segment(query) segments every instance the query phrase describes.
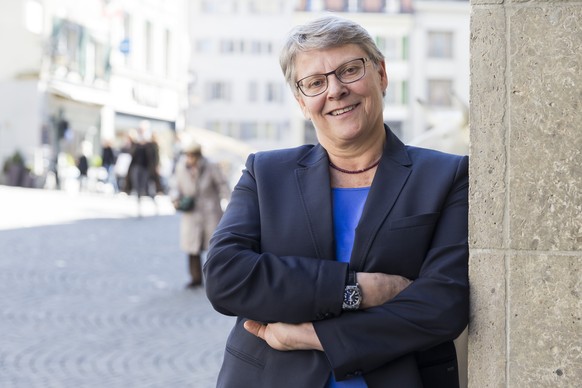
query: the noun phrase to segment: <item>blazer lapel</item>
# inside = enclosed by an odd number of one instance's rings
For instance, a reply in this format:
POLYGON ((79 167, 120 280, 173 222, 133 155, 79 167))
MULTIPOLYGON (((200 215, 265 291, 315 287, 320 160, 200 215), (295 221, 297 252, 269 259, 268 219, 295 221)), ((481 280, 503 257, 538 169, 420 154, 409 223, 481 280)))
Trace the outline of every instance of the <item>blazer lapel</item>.
POLYGON ((372 243, 378 231, 393 207, 411 172, 411 162, 404 145, 387 127, 387 138, 382 159, 377 170, 359 223, 356 229, 356 234, 350 264, 356 270, 364 269, 365 259, 372 243))
POLYGON ((302 167, 295 170, 295 174, 303 208, 309 221, 308 229, 309 228, 318 257, 322 259, 334 259, 335 255, 333 232, 332 203, 328 162, 327 154, 321 145, 318 144, 298 162, 302 167))

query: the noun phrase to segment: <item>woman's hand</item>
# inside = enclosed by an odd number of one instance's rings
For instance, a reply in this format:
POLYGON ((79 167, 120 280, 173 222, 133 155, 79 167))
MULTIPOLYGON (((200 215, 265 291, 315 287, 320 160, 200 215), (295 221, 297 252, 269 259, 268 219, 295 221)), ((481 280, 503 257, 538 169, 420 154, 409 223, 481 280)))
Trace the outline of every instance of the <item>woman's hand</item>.
POLYGON ((357 280, 360 286, 362 293, 362 304, 360 305, 360 309, 364 309, 378 306, 383 304, 392 299, 411 284, 412 281, 404 277, 397 275, 392 275, 381 273, 373 273, 357 272, 357 280))
MULTIPOLYGON (((254 320, 249 320, 244 323, 244 328, 250 333, 266 341, 268 345, 274 349, 281 351, 304 350, 315 350, 324 351, 311 322, 301 323, 302 324, 277 323, 263 324, 254 320)), ((358 272, 357 279, 362 291, 363 297, 361 309, 369 308, 381 305, 387 302, 393 298, 412 283, 412 281, 402 276, 379 273, 368 273, 358 272)))
POLYGON ((252 334, 266 341, 268 345, 274 349, 282 351, 301 350, 315 350, 324 351, 311 322, 298 324, 278 323, 262 324, 255 321, 249 320, 244 323, 244 328, 252 334))

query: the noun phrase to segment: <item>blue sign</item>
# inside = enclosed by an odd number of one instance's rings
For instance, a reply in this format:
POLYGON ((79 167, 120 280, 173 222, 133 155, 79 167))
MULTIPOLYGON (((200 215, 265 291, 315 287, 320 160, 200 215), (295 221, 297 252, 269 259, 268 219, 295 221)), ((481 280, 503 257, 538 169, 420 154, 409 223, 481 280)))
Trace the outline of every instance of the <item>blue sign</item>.
POLYGON ((131 49, 131 44, 129 39, 127 38, 126 38, 122 40, 119 45, 119 51, 126 55, 130 53, 131 49))

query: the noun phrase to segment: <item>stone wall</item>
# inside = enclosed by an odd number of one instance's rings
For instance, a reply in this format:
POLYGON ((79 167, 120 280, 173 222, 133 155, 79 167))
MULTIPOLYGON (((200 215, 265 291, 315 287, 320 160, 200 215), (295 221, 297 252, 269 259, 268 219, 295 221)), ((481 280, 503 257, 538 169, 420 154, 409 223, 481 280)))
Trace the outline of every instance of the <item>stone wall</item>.
POLYGON ((471 29, 471 78, 470 215, 470 279, 472 287, 471 321, 469 327, 469 387, 579 387, 582 378, 582 1, 555 0, 472 0, 471 29))

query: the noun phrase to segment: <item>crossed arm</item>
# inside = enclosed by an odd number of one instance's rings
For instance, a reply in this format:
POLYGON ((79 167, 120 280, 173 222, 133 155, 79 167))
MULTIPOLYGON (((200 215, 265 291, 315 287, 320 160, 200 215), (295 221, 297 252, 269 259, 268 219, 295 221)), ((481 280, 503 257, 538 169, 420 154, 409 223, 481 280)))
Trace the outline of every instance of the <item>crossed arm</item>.
MULTIPOLYGON (((366 352, 373 355, 364 370, 371 370, 405 354, 437 344, 460 333, 466 324, 468 297, 466 226, 467 212, 467 163, 459 163, 452 188, 442 190, 447 199, 434 204, 434 211, 439 213, 439 219, 423 260, 419 275, 409 289, 400 294, 411 283, 408 279, 382 273, 358 273, 358 281, 362 290, 363 302, 360 308, 364 310, 338 316, 346 265, 332 260, 310 260, 314 252, 294 249, 298 241, 307 240, 310 236, 303 230, 293 230, 294 241, 277 240, 279 235, 286 235, 289 223, 279 224, 272 222, 265 227, 260 223, 257 187, 253 174, 245 173, 233 195, 230 209, 225 215, 214 237, 205 270, 208 279, 206 288, 209 298, 216 310, 224 314, 253 319, 245 322, 245 329, 278 350, 325 350, 332 365, 341 372, 354 368, 355 360, 361 360, 363 351, 351 345, 363 338, 370 341, 366 352), (287 256, 277 255, 282 245, 295 254, 287 256), (333 340, 339 336, 345 339, 340 346, 333 340), (325 318, 328 313, 336 318, 325 318), (397 295, 398 303, 391 301, 397 295), (392 329, 382 331, 383 326, 392 329), (350 346, 351 352, 343 351, 350 346)), ((268 210, 277 207, 287 192, 281 189, 277 196, 264 197, 263 207, 268 210)), ((397 231, 386 231, 386 238, 402 234, 397 231)), ((296 216, 288 212, 278 218, 296 216)), ((375 258, 384 254, 379 248, 375 258)), ((407 244, 416 244, 415 239, 410 239, 407 244)), ((400 248, 395 254, 405 255, 400 248)))
MULTIPOLYGON (((266 341, 268 345, 277 350, 283 351, 302 350, 314 350, 323 351, 322 345, 311 322, 306 322, 297 324, 293 324, 278 322, 277 323, 265 324, 252 320, 248 320, 244 324, 245 329, 254 335, 266 341)), ((357 279, 362 291, 362 303, 359 309, 365 309, 381 305, 389 301, 408 286, 411 282, 410 280, 401 276, 378 273, 372 273, 358 272, 357 279)))

